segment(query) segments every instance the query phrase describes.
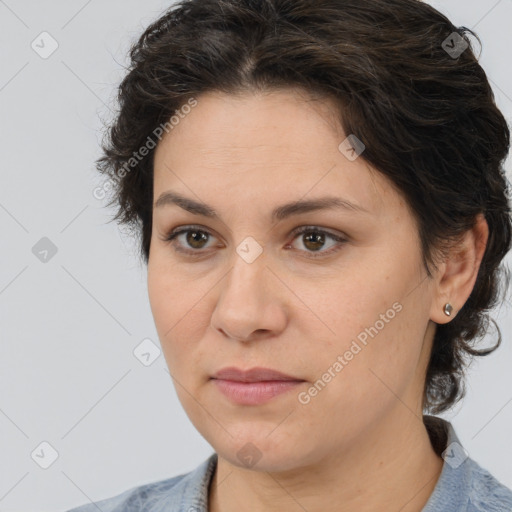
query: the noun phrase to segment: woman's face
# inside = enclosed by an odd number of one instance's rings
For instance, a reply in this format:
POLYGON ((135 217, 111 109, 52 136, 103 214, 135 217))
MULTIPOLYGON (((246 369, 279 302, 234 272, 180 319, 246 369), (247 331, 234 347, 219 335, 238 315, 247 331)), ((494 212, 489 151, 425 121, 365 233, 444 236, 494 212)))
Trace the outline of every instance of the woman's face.
POLYGON ((149 299, 164 354, 180 400, 192 423, 222 458, 240 467, 258 462, 257 469, 283 470, 320 462, 335 453, 345 453, 381 422, 400 423, 414 411, 420 416, 425 371, 434 330, 431 321, 434 287, 423 268, 417 226, 403 198, 379 172, 341 145, 349 135, 336 128, 331 112, 334 107, 326 100, 307 100, 296 91, 288 90, 263 94, 247 94, 239 97, 209 93, 198 98, 198 103, 159 144, 155 153, 153 229, 148 267, 149 299), (211 377, 225 367, 274 369, 298 380, 284 384, 234 384, 211 377), (339 201, 339 206, 312 208, 282 206, 330 197, 339 201), (157 200, 169 192, 209 206, 198 209, 181 202, 157 200), (185 230, 171 241, 164 239, 179 230, 185 230))

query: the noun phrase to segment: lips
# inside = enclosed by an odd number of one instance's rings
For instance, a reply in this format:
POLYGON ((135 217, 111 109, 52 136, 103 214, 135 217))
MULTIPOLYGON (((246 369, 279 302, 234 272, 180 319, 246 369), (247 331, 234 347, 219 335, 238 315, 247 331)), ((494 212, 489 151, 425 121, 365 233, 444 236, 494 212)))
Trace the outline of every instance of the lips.
POLYGON ((233 367, 229 367, 219 371, 212 377, 212 381, 220 392, 224 395, 233 403, 238 405, 251 406, 261 405, 279 396, 284 395, 302 385, 305 381, 272 369, 258 367, 247 370, 243 370, 233 367))
POLYGON ((287 381, 302 382, 305 380, 285 374, 276 370, 261 367, 257 367, 247 370, 242 370, 235 367, 228 367, 223 369, 222 369, 214 374, 213 379, 217 379, 248 383, 251 382, 262 382, 287 381))

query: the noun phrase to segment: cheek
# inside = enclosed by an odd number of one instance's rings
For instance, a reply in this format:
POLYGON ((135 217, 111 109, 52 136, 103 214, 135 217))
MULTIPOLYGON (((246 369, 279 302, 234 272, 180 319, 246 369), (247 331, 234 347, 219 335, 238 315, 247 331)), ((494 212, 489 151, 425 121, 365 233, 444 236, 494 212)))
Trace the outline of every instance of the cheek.
POLYGON ((210 313, 206 311, 207 303, 204 299, 205 291, 203 284, 192 282, 188 279, 180 278, 178 274, 170 271, 163 265, 158 265, 156 258, 148 263, 148 293, 152 314, 164 356, 170 372, 181 384, 191 383, 195 374, 194 369, 201 368, 201 363, 205 356, 201 351, 200 341, 210 321, 210 313))
POLYGON ((148 288, 148 293, 151 309, 162 344, 167 339, 186 318, 187 314, 194 304, 192 295, 195 295, 194 289, 197 289, 193 282, 187 281, 180 277, 179 273, 173 271, 157 249, 150 256, 148 264, 148 274, 147 278, 148 288))
POLYGON ((352 417, 351 422, 358 423, 363 420, 363 415, 368 420, 398 403, 398 397, 404 397, 419 379, 418 366, 422 346, 424 330, 421 318, 414 311, 413 304, 408 302, 400 303, 391 303, 391 309, 385 300, 383 308, 379 300, 375 304, 356 317, 344 323, 340 321, 335 327, 340 334, 336 342, 325 344, 320 363, 316 365, 318 378, 323 382, 330 381, 318 395, 324 395, 325 401, 337 405, 331 409, 332 414, 339 415, 340 421, 348 411, 358 411, 359 421, 352 417))
POLYGON ((163 352, 170 371, 174 376, 176 368, 181 367, 176 364, 184 348, 176 340, 183 340, 188 338, 179 337, 179 334, 187 323, 187 315, 186 300, 183 300, 183 293, 177 287, 175 276, 158 263, 157 255, 152 254, 148 263, 148 295, 152 314, 163 352))
POLYGON ((425 284, 411 293, 411 282, 421 277, 414 269, 401 268, 401 272, 391 264, 387 268, 375 266, 380 271, 368 272, 360 280, 354 274, 338 282, 336 286, 325 287, 317 303, 323 307, 318 309, 334 334, 323 336, 322 351, 308 350, 311 360, 315 362, 315 377, 323 381, 330 381, 325 387, 329 392, 321 391, 328 400, 339 401, 360 409, 361 405, 381 407, 383 401, 396 400, 395 394, 400 395, 419 377, 417 371, 429 314, 425 308, 428 291, 425 284))

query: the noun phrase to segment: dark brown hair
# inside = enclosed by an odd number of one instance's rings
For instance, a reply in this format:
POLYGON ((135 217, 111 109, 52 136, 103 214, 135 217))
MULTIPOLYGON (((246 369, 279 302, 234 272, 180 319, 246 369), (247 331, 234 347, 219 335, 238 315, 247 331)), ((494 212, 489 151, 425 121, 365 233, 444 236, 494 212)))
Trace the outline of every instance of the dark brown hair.
POLYGON ((468 300, 452 321, 437 327, 424 390, 424 409, 437 413, 446 410, 464 396, 463 372, 467 362, 465 356, 487 355, 501 343, 500 329, 495 347, 478 351, 473 345, 486 334, 490 318, 487 311, 498 303, 500 276, 506 274, 500 263, 511 247, 511 221, 507 184, 502 164, 509 150, 510 134, 505 118, 497 107, 486 74, 477 61, 469 35, 479 37, 467 27, 455 27, 443 14, 419 0, 191 0, 177 3, 147 29, 130 50, 131 66, 118 91, 119 110, 103 141, 103 155, 97 162, 98 170, 111 178, 114 194, 109 204, 119 205, 114 219, 126 224, 139 239, 142 258, 148 262, 152 225, 153 185, 153 148, 145 158, 134 160, 134 154, 188 101, 212 90, 232 94, 256 90, 296 87, 331 97, 339 107, 338 118, 345 134, 355 134, 367 147, 362 157, 390 180, 403 195, 417 220, 427 275, 436 264, 435 254, 473 227, 477 214, 483 213, 490 229, 488 243, 475 286, 468 300))

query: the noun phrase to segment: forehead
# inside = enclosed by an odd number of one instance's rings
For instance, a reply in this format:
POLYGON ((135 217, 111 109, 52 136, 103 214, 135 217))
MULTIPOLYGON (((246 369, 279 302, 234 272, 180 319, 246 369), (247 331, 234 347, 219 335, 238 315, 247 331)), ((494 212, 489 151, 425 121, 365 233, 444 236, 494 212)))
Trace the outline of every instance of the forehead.
POLYGON ((253 199, 258 196, 277 197, 280 203, 285 199, 297 199, 305 195, 322 195, 339 192, 345 198, 375 212, 383 207, 383 197, 389 193, 387 180, 361 157, 352 162, 340 151, 339 146, 347 137, 336 118, 336 105, 327 99, 309 97, 299 90, 281 90, 264 93, 249 93, 235 96, 218 93, 208 93, 198 97, 198 103, 162 140, 157 147, 154 161, 155 189, 157 193, 171 188, 190 193, 190 189, 201 196, 222 193, 226 199, 253 199), (225 194, 230 189, 234 195, 225 194))
POLYGON ((231 95, 216 92, 205 93, 198 98, 198 103, 163 140, 161 146, 166 146, 166 138, 169 145, 204 153, 233 154, 256 150, 262 155, 264 149, 292 149, 306 153, 308 148, 316 148, 323 141, 326 146, 337 141, 343 135, 343 131, 335 119, 336 106, 332 100, 309 97, 303 90, 286 89, 262 92, 231 95), (319 131, 320 124, 324 128, 319 131))

